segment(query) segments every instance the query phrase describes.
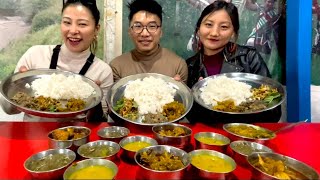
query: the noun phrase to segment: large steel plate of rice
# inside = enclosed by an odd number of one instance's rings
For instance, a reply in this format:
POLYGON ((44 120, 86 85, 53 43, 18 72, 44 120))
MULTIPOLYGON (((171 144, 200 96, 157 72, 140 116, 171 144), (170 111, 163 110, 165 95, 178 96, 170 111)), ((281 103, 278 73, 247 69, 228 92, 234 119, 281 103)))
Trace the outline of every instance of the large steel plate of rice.
POLYGON ((193 86, 191 90, 195 101, 201 106, 212 111, 217 112, 231 114, 249 114, 258 113, 272 109, 280 105, 286 97, 285 89, 283 87, 280 83, 270 78, 254 74, 235 72, 233 73, 226 73, 207 77, 199 81, 193 86))
POLYGON ((14 109, 36 116, 50 118, 58 118, 73 117, 83 113, 99 104, 101 102, 103 95, 101 88, 92 80, 84 76, 67 71, 52 69, 38 69, 34 70, 30 70, 22 73, 16 73, 9 76, 1 83, 1 93, 5 99, 4 106, 14 109))
POLYGON ((193 98, 191 94, 191 90, 183 83, 175 80, 171 77, 154 73, 143 73, 125 77, 116 82, 107 93, 107 102, 110 108, 111 112, 110 116, 116 121, 120 121, 129 122, 138 125, 152 126, 156 124, 162 124, 175 122, 183 118, 190 110, 193 104, 193 98))

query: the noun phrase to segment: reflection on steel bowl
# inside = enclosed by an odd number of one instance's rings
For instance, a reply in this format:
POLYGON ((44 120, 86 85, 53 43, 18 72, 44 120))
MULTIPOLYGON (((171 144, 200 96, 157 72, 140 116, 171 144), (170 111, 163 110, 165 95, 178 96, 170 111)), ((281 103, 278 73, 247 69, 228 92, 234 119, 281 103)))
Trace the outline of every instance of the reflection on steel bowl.
POLYGON ((275 153, 267 152, 255 152, 248 156, 247 159, 248 162, 253 169, 253 176, 258 179, 295 179, 299 180, 314 179, 319 179, 319 174, 311 167, 304 163, 290 157, 275 153))
MULTIPOLYGON (((213 111, 230 114, 248 114, 257 113, 269 110, 274 108, 281 104, 284 100, 286 95, 285 91, 282 85, 278 82, 272 79, 258 75, 247 73, 240 73, 228 73, 210 76, 196 83, 192 88, 192 93, 196 102, 202 106, 202 107, 213 111), (219 86, 219 88, 209 88, 206 94, 211 93, 210 97, 218 102, 218 106, 214 108, 212 105, 208 105, 201 96, 204 90, 208 85, 211 81, 222 77, 225 77, 233 81, 239 82, 245 86, 251 85, 251 96, 249 92, 241 92, 244 91, 248 91, 247 87, 239 88, 241 87, 235 87, 229 86, 233 89, 226 90, 218 89, 227 85, 219 86), (235 96, 235 90, 242 91, 238 93, 241 94, 241 97, 237 96, 233 100, 241 100, 241 102, 230 101, 230 98, 226 99, 227 95, 221 92, 232 92, 232 95, 235 96), (220 96, 213 98, 212 89, 218 92, 220 96), (242 105, 237 109, 236 107, 239 102, 242 105), (262 103, 258 103, 258 101, 264 102, 262 108, 262 103), (241 93, 244 93, 243 96, 241 93), (232 108, 229 107, 232 106, 232 108)), ((223 83, 227 83, 224 81, 220 82, 223 83)))
POLYGON ((223 125, 223 129, 227 132, 228 132, 229 138, 234 141, 237 140, 243 140, 252 141, 263 144, 266 141, 272 139, 276 137, 276 135, 274 132, 256 125, 249 124, 243 123, 229 123, 223 125))
MULTIPOLYGON (((31 70, 21 73, 16 73, 6 78, 1 84, 0 92, 7 102, 3 105, 8 109, 14 111, 18 110, 26 113, 31 115, 48 118, 62 118, 73 117, 83 113, 99 104, 101 102, 103 95, 101 88, 92 80, 84 76, 67 71, 65 71, 54 69, 37 69, 35 70, 31 70), (35 80, 51 76, 53 74, 58 74, 68 76, 73 76, 80 77, 82 81, 88 84, 93 88, 95 93, 91 95, 87 98, 82 100, 86 101, 83 109, 73 111, 63 112, 55 112, 49 111, 35 110, 31 108, 25 107, 12 100, 12 96, 13 97, 19 92, 27 94, 29 96, 35 96, 35 92, 29 87, 25 85, 30 84, 35 80)), ((54 107, 51 107, 52 111, 54 107)))
POLYGON ((88 142, 91 131, 89 128, 81 126, 66 126, 68 127, 64 127, 56 129, 52 131, 48 134, 49 142, 49 148, 59 149, 62 148, 68 148, 73 150, 77 150, 78 147, 88 142))
MULTIPOLYGON (((152 126, 156 124, 162 124, 170 122, 174 122, 181 119, 188 113, 192 106, 193 102, 193 98, 191 94, 190 90, 186 85, 181 82, 176 81, 172 78, 164 75, 152 73, 146 73, 142 74, 138 74, 129 76, 121 79, 112 86, 107 95, 107 100, 108 104, 111 108, 112 113, 116 116, 111 116, 117 120, 123 120, 134 124, 152 126), (127 87, 136 82, 140 80, 146 78, 155 79, 166 85, 160 87, 165 87, 169 89, 170 93, 164 95, 170 95, 172 93, 172 104, 167 107, 165 111, 161 112, 161 111, 157 109, 161 106, 164 107, 166 103, 162 105, 158 103, 157 105, 151 104, 152 108, 143 103, 144 108, 139 108, 133 99, 123 99, 127 87), (125 103, 128 108, 119 110, 125 103), (143 110, 148 109, 145 113, 141 114, 140 115, 140 111, 145 111, 143 110), (180 105, 183 105, 184 109, 182 112, 180 105), (152 110, 152 113, 148 110, 152 110)), ((133 93, 134 89, 129 88, 128 92, 133 93)), ((145 99, 141 98, 141 102, 144 102, 145 99)), ((150 95, 154 93, 150 91, 150 95)), ((161 102, 158 99, 157 102, 161 102)))
POLYGON ((48 149, 50 150, 43 151, 35 154, 31 156, 24 162, 24 166, 25 168, 34 178, 39 179, 57 179, 61 178, 64 171, 68 165, 72 163, 75 159, 76 158, 76 154, 72 151, 68 149, 48 149))

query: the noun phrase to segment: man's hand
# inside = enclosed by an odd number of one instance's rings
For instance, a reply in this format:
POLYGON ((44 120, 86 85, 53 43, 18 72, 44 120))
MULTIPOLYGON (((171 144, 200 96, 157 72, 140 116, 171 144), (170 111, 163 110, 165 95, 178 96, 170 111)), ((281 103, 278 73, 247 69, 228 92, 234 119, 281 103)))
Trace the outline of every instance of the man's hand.
POLYGON ((28 71, 27 67, 26 66, 22 66, 19 68, 19 72, 22 73, 28 71))
POLYGON ((204 79, 205 78, 201 77, 197 80, 200 81, 204 79))

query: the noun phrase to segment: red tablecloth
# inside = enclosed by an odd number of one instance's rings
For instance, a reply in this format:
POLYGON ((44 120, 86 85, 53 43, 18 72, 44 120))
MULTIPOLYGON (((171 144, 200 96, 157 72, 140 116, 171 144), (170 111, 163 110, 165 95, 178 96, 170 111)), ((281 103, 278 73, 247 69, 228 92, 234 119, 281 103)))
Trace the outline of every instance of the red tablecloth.
MULTIPOLYGON (((33 154, 48 149, 48 142, 47 135, 50 131, 59 127, 66 126, 66 124, 56 123, 47 123, 13 122, 1 122, 0 127, 0 179, 30 179, 31 177, 23 166, 25 160, 33 154)), ((317 142, 320 138, 320 124, 312 123, 305 123, 284 131, 278 134, 277 137, 269 141, 266 145, 273 149, 275 152, 283 154, 304 162, 320 172, 320 162, 317 154, 320 152, 320 147, 317 142)), ((115 179, 136 179, 137 177, 136 173, 138 168, 137 165, 128 163, 121 160, 117 163, 119 171, 115 179)), ((227 134, 222 128, 222 124, 208 125, 198 123, 196 124, 184 124, 192 128, 193 134, 204 131, 215 132, 227 135, 227 134)), ((111 124, 103 123, 96 124, 88 123, 75 123, 78 125, 82 125, 91 128, 92 132, 90 136, 90 141, 96 140, 98 139, 97 130, 111 124)), ((251 179, 251 174, 250 170, 238 165, 233 174, 234 179, 251 179)), ((138 129, 130 127, 131 135, 141 134, 152 137, 151 128, 146 128, 138 129)), ((286 125, 282 123, 260 123, 259 125, 267 128, 271 130, 275 130, 286 125)), ((192 139, 192 144, 194 144, 194 139, 192 139)))

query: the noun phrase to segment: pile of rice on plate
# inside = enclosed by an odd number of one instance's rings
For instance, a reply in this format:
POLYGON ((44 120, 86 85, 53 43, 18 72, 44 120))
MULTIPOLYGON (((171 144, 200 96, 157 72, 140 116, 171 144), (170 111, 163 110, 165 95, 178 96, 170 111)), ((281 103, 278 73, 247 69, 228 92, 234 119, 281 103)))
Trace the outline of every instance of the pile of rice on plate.
POLYGON ((159 78, 155 78, 151 76, 152 77, 147 77, 143 79, 138 79, 129 83, 126 87, 125 91, 124 92, 124 97, 128 99, 134 99, 134 101, 138 104, 138 108, 139 114, 145 114, 150 113, 155 114, 159 112, 162 112, 163 106, 166 104, 174 101, 174 96, 176 92, 176 90, 168 85, 165 81, 159 78))
POLYGON ((32 82, 31 86, 28 84, 26 84, 26 88, 31 87, 36 97, 40 96, 49 97, 55 99, 65 99, 65 100, 73 98, 85 99, 92 95, 96 93, 93 87, 84 81, 82 80, 81 76, 75 75, 70 76, 66 76, 62 74, 56 74, 54 73, 49 76, 45 76, 37 79, 32 82))
POLYGON ((234 101, 235 105, 239 105, 240 103, 244 102, 253 95, 251 91, 251 85, 229 78, 225 76, 219 76, 219 77, 212 79, 213 78, 208 79, 207 84, 207 85, 201 88, 200 87, 201 94, 200 92, 200 96, 205 104, 212 107, 212 106, 216 106, 218 102, 222 102, 225 101, 230 100, 234 101))
POLYGON ((117 105, 113 109, 123 117, 135 121, 141 121, 144 123, 150 123, 150 124, 166 122, 174 120, 180 117, 185 112, 185 108, 183 104, 174 100, 175 95, 177 90, 172 87, 166 82, 162 79, 151 76, 141 79, 137 79, 128 83, 125 88, 123 98, 117 101, 117 105))
POLYGON ((49 76, 44 76, 35 80, 31 82, 31 86, 28 82, 25 86, 27 88, 31 88, 34 93, 34 97, 28 94, 23 92, 18 92, 10 99, 14 102, 24 107, 32 109, 41 111, 58 112, 72 112, 81 110, 85 108, 86 104, 85 99, 96 93, 94 88, 89 84, 81 79, 83 78, 78 75, 66 76, 62 74, 56 74, 54 73, 49 76))

